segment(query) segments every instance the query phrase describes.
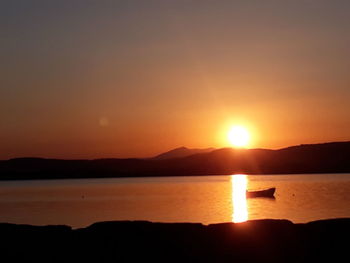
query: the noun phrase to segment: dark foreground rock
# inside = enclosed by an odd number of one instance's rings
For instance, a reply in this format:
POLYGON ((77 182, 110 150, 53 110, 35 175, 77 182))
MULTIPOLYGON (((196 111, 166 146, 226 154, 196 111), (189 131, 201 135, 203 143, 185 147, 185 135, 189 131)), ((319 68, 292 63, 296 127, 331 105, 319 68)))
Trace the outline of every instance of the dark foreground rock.
POLYGON ((201 224, 177 223, 154 223, 142 221, 128 222, 121 221, 96 223, 86 228, 72 230, 69 226, 37 226, 6 224, 0 224, 0 262, 7 262, 168 262, 319 262, 323 261, 334 262, 348 260, 349 254, 350 218, 317 221, 304 224, 295 224, 286 220, 257 220, 239 224, 225 223, 206 226, 201 224))

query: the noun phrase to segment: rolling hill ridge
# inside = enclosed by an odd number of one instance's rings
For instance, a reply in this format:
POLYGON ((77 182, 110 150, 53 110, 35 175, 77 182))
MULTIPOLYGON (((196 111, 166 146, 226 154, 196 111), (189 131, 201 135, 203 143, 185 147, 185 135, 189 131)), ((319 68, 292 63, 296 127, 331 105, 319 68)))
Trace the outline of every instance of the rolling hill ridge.
POLYGON ((183 157, 167 158, 159 158, 141 159, 134 158, 128 159, 105 159, 83 160, 70 160, 35 158, 18 158, 0 161, 0 180, 27 179, 83 178, 126 177, 169 176, 230 174, 240 173, 251 174, 291 174, 314 173, 350 173, 350 142, 333 142, 331 143, 313 144, 294 146, 277 150, 259 149, 239 149, 227 148, 203 151, 187 155, 183 157))

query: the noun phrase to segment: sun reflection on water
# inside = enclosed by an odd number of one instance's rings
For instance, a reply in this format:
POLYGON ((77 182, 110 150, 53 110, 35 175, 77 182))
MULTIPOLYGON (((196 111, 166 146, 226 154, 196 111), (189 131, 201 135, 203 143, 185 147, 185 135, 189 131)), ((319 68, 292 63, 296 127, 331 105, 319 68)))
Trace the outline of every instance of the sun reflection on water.
POLYGON ((232 201, 233 207, 232 222, 236 223, 248 221, 248 217, 247 202, 246 198, 247 180, 247 176, 243 174, 239 174, 231 176, 232 194, 232 201))

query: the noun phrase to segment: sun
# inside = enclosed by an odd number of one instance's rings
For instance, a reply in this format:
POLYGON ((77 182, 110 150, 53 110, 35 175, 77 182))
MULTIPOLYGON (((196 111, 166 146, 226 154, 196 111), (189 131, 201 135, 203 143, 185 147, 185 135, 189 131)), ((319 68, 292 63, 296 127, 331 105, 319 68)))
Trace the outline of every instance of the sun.
POLYGON ((231 144, 235 147, 247 147, 249 143, 250 139, 250 135, 248 130, 245 127, 241 126, 232 126, 228 133, 228 139, 231 144))

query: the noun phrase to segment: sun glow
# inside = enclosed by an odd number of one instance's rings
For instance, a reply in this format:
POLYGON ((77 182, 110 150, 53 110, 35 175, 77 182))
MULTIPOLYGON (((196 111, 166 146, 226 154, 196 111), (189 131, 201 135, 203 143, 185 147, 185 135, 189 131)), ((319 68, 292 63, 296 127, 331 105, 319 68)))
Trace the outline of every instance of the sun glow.
POLYGON ((245 127, 241 126, 233 126, 229 131, 228 135, 228 139, 231 144, 235 147, 247 147, 249 143, 250 139, 250 135, 248 131, 245 127))

